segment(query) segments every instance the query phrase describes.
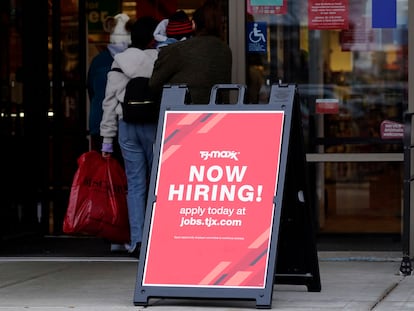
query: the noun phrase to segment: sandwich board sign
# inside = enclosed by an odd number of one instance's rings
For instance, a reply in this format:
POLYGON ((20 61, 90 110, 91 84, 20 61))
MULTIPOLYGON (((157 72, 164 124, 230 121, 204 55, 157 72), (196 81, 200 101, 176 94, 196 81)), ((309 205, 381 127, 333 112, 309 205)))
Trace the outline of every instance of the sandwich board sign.
POLYGON ((255 300, 257 308, 270 308, 276 274, 279 228, 281 217, 284 188, 284 174, 287 158, 289 135, 286 125, 290 126, 291 109, 284 110, 276 107, 282 102, 287 108, 294 98, 296 88, 286 87, 281 92, 274 88, 273 97, 275 104, 261 105, 248 105, 243 103, 245 86, 232 84, 213 86, 210 103, 206 105, 189 105, 185 103, 189 91, 184 85, 173 85, 164 87, 151 176, 143 239, 134 296, 134 305, 148 305, 150 298, 168 297, 173 298, 199 298, 255 300), (238 99, 236 104, 217 104, 218 92, 227 89, 237 89, 238 99))

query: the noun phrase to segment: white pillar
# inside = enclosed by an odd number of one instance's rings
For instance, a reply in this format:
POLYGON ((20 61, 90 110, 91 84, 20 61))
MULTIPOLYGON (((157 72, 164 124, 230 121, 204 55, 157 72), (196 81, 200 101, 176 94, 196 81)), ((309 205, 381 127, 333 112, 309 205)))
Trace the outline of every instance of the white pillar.
POLYGON ((245 1, 235 0, 229 0, 229 21, 228 25, 229 33, 229 45, 232 51, 233 60, 232 65, 232 83, 246 84, 246 64, 245 41, 245 13, 246 15, 245 1))

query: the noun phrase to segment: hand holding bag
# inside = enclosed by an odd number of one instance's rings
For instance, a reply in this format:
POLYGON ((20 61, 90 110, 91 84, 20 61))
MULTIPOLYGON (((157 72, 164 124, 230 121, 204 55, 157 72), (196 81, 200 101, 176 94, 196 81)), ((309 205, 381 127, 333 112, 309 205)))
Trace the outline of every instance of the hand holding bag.
POLYGON ((114 157, 103 158, 101 154, 96 151, 90 151, 81 155, 78 159, 78 168, 74 176, 70 194, 68 207, 66 213, 63 224, 63 232, 70 234, 81 234, 90 235, 107 239, 112 242, 123 243, 129 242, 129 226, 126 196, 127 190, 127 183, 124 170, 114 157))

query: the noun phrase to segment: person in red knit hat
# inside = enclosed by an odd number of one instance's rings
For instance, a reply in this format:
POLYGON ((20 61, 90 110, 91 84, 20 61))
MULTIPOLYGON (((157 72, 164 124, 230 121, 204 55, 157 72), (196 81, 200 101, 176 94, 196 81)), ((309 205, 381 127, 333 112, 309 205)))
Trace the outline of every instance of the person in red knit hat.
POLYGON ((154 32, 154 38, 157 42, 157 49, 162 47, 176 42, 185 40, 193 35, 193 25, 188 16, 183 10, 179 10, 172 15, 169 19, 165 19, 160 22, 154 32))

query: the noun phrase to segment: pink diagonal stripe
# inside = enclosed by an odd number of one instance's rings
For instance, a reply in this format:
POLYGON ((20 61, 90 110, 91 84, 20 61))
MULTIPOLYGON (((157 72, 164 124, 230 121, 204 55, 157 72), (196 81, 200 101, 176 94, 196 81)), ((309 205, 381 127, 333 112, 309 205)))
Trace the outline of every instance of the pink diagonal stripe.
POLYGON ((223 285, 228 286, 237 286, 241 284, 252 272, 250 271, 240 271, 236 273, 223 285))
POLYGON ((198 284, 203 285, 208 285, 225 269, 232 263, 230 262, 222 261, 224 262, 221 262, 198 284))
POLYGON ((188 113, 176 124, 179 125, 187 125, 191 124, 195 121, 200 117, 201 113, 188 113))
POLYGON ((162 159, 162 163, 163 163, 175 152, 182 146, 180 145, 171 145, 168 149, 163 152, 162 159))
POLYGON ((257 248, 269 239, 270 229, 269 227, 267 230, 266 230, 254 241, 253 242, 248 248, 252 249, 253 248, 257 248))
POLYGON ((223 113, 219 113, 221 114, 216 114, 208 123, 197 132, 200 133, 206 133, 212 128, 220 121, 225 117, 225 114, 223 113))

